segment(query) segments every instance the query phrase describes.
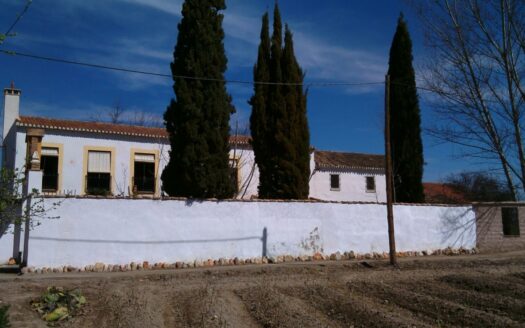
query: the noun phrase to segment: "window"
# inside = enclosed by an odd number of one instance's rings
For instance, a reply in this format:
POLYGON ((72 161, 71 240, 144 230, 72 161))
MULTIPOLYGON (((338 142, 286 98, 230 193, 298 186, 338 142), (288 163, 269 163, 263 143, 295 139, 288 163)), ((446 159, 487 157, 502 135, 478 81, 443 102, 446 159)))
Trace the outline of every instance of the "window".
POLYGON ((375 192, 376 190, 375 182, 375 178, 372 176, 367 176, 366 179, 366 191, 369 192, 375 192))
POLYGON ((331 190, 340 190, 340 178, 339 174, 331 174, 330 177, 330 186, 331 190))
POLYGON ((155 193, 156 178, 155 173, 155 154, 134 153, 134 165, 133 188, 133 193, 155 193))
POLYGON ((503 207, 501 210, 502 216, 503 232, 504 236, 520 236, 520 232, 518 212, 518 207, 503 207))
POLYGON ((238 160, 236 159, 230 159, 229 164, 230 162, 229 168, 230 166, 230 177, 234 192, 238 194, 239 188, 239 179, 238 160))
POLYGON ((57 148, 43 147, 41 151, 40 169, 43 171, 42 184, 42 191, 47 192, 58 192, 59 164, 59 149, 57 148))
POLYGON ((106 195, 111 193, 111 152, 107 151, 88 151, 88 157, 86 183, 86 193, 96 195, 106 195))

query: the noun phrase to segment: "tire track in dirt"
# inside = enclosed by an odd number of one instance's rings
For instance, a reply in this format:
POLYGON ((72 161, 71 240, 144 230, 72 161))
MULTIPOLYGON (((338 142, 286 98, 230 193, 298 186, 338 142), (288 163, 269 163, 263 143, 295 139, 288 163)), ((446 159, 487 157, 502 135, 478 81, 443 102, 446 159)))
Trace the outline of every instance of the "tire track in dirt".
POLYGON ((240 298, 233 291, 219 291, 216 302, 214 302, 214 308, 219 317, 222 318, 225 323, 225 327, 233 327, 256 328, 260 326, 255 319, 250 313, 240 298))
POLYGON ((438 279, 454 287, 452 288, 457 288, 465 290, 471 290, 482 293, 491 295, 504 296, 525 300, 525 286, 510 281, 506 281, 505 276, 501 275, 482 275, 484 276, 472 275, 459 274, 455 275, 447 275, 438 279))
POLYGON ((414 292, 410 290, 383 283, 359 282, 361 283, 347 284, 349 289, 363 295, 371 295, 385 301, 392 302, 396 305, 412 312, 422 320, 434 325, 456 325, 464 327, 478 327, 482 326, 491 327, 520 327, 520 324, 510 319, 493 314, 465 307, 450 300, 444 300, 427 295, 414 292))
POLYGON ((220 312, 217 308, 216 304, 217 300, 217 291, 214 286, 207 284, 195 290, 188 291, 188 290, 176 293, 171 293, 169 305, 170 310, 169 315, 175 322, 174 327, 228 327, 227 322, 221 317, 220 312))
POLYGON ((159 328, 169 326, 172 322, 167 322, 164 313, 164 309, 165 299, 160 291, 150 286, 138 285, 132 285, 124 289, 120 288, 111 288, 108 290, 101 289, 97 299, 90 295, 88 305, 92 305, 92 311, 85 316, 82 321, 88 324, 83 327, 111 327, 142 328, 146 322, 148 327, 159 328))
POLYGON ((270 328, 275 327, 289 328, 296 327, 316 327, 343 327, 324 314, 298 298, 289 296, 282 293, 276 288, 271 286, 258 286, 258 287, 243 289, 235 292, 242 300, 252 315, 258 322, 262 326, 270 328))
POLYGON ((441 282, 435 280, 421 280, 416 283, 408 281, 397 282, 398 286, 418 293, 430 295, 441 299, 445 301, 453 299, 455 303, 459 303, 468 307, 472 307, 482 311, 489 312, 499 316, 506 316, 518 322, 525 323, 525 303, 524 301, 501 295, 496 296, 481 293, 469 290, 455 289, 443 282, 441 282))
POLYGON ((308 286, 304 288, 288 288, 283 290, 284 294, 303 299, 310 305, 322 312, 331 319, 339 322, 346 327, 430 327, 430 326, 414 318, 411 313, 397 307, 393 308, 380 304, 376 301, 363 296, 357 296, 350 292, 345 291, 345 285, 332 285, 328 287, 324 286, 308 286))

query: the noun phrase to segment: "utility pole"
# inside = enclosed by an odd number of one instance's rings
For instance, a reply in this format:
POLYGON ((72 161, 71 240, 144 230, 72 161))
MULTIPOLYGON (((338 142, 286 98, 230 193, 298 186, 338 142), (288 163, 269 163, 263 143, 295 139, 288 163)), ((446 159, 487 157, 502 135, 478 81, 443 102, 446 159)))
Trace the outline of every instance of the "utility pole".
POLYGON ((397 266, 394 226, 393 203, 393 188, 392 165, 391 143, 390 124, 390 76, 386 74, 385 79, 385 156, 385 173, 386 185, 387 207, 387 215, 390 257, 390 265, 397 266))

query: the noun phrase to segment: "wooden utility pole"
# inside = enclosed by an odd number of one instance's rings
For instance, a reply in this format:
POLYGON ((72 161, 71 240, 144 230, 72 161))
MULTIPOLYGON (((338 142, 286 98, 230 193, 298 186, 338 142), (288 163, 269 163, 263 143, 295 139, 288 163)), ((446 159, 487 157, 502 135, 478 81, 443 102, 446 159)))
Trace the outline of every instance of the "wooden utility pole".
POLYGON ((391 143, 390 141, 391 137, 390 132, 390 76, 386 74, 385 79, 385 156, 385 173, 386 185, 387 207, 388 237, 389 235, 390 265, 397 266, 394 226, 393 205, 393 188, 392 165, 391 143))

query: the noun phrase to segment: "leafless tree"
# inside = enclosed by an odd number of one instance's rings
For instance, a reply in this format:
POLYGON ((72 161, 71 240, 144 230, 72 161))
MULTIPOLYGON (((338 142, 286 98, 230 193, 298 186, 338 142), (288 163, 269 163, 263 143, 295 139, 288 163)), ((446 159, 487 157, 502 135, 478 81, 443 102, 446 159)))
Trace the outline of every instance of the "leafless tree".
POLYGON ((525 71, 525 2, 521 0, 434 0, 430 1, 411 1, 421 17, 425 29, 426 43, 432 53, 422 71, 425 85, 433 94, 430 98, 441 120, 428 131, 434 136, 442 140, 462 146, 466 156, 477 158, 486 163, 492 163, 503 172, 504 179, 515 200, 525 185, 525 157, 522 138, 525 95, 524 75, 525 71))
POLYGON ((109 122, 115 124, 125 124, 152 127, 164 127, 164 123, 162 117, 157 115, 140 110, 129 110, 122 104, 120 100, 117 100, 112 106, 101 112, 96 113, 91 116, 91 121, 102 122, 109 122))
POLYGON ((116 124, 123 123, 123 117, 125 113, 125 109, 120 100, 117 100, 107 113, 110 122, 116 124))

